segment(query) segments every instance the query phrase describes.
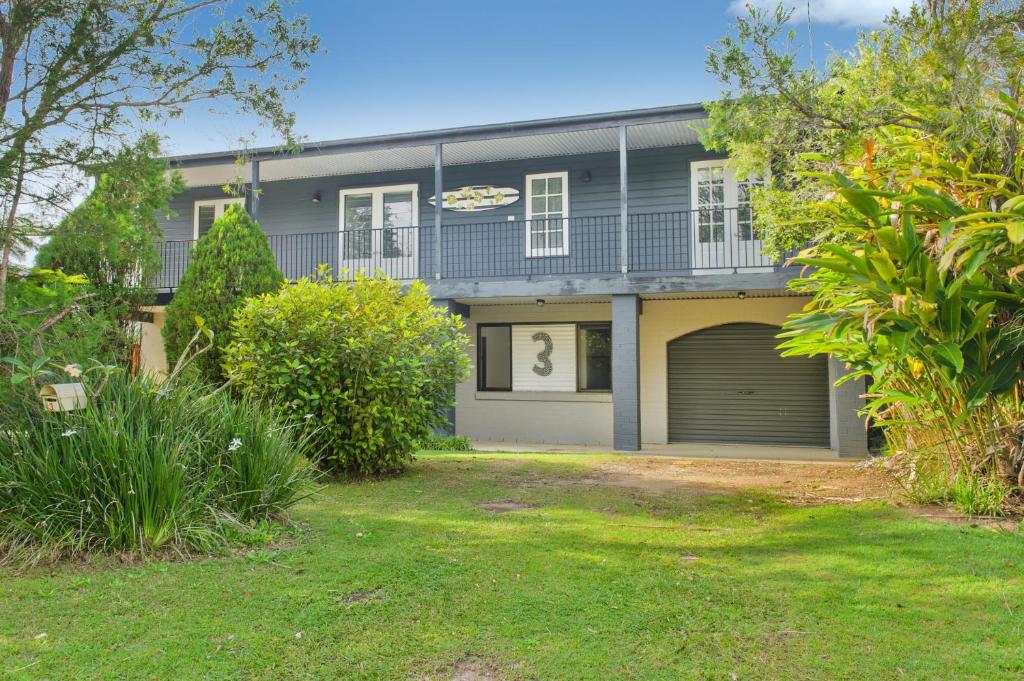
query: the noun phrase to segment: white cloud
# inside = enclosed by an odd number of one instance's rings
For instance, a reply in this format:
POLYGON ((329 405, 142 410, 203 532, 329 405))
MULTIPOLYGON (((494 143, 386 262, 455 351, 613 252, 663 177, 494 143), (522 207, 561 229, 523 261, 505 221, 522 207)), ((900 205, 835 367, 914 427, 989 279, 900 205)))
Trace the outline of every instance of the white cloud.
MULTIPOLYGON (((810 10, 812 23, 833 24, 845 27, 868 27, 879 26, 894 8, 905 11, 914 4, 913 0, 810 0, 810 10)), ((763 8, 772 9, 777 6, 779 0, 733 0, 729 10, 734 13, 744 14, 747 3, 763 8)), ((801 23, 806 22, 807 0, 782 0, 786 6, 795 9, 792 20, 801 23)))

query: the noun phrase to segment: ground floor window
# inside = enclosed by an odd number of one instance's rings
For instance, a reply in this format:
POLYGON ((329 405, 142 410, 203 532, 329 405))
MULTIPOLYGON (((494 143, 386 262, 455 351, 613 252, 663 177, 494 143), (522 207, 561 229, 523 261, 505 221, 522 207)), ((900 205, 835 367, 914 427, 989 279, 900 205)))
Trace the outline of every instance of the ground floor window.
POLYGON ((478 381, 480 390, 511 390, 512 386, 511 341, 511 327, 507 325, 480 325, 478 336, 478 381))
POLYGON ((611 364, 612 360, 611 349, 611 326, 608 322, 599 324, 580 324, 578 328, 578 338, 577 342, 578 356, 578 389, 582 391, 606 391, 611 390, 611 364))
POLYGON ((478 389, 482 391, 538 391, 542 392, 609 391, 611 387, 611 325, 607 322, 591 323, 537 323, 478 324, 477 357, 478 389))

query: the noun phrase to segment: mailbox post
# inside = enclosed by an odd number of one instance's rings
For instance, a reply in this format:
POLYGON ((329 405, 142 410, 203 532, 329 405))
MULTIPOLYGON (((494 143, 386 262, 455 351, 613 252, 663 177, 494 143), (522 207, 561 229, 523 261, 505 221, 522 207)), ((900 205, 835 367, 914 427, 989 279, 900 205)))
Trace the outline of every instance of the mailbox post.
POLYGON ((86 394, 82 383, 65 383, 63 384, 47 384, 40 390, 39 395, 47 411, 56 412, 65 412, 83 408, 86 403, 86 394))

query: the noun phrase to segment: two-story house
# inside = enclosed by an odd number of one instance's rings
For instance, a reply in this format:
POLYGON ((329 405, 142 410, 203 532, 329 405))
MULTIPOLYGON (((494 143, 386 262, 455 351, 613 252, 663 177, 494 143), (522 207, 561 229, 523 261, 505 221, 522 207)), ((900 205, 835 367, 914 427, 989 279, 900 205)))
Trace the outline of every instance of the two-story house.
MULTIPOLYGON (((782 359, 775 348, 780 325, 807 302, 785 287, 800 271, 764 257, 748 199, 752 181, 739 181, 722 158, 703 149, 697 134, 707 117, 701 104, 320 142, 292 155, 259 148, 242 169, 246 198, 227 198, 220 187, 239 175, 235 151, 172 158, 189 187, 172 202, 177 215, 165 221, 164 270, 158 283, 161 304, 169 300, 188 262, 190 247, 232 202, 243 202, 266 232, 282 273, 292 280, 314 272, 321 262, 337 273, 380 270, 397 279, 426 281, 439 306, 463 315, 472 343, 473 372, 457 391, 454 431, 482 441, 599 445, 629 451, 687 442, 827 447, 841 455, 866 454, 866 431, 856 411, 862 404, 863 382, 833 386, 843 367, 827 357, 782 359)), ((157 307, 144 339, 143 355, 159 370, 161 307, 157 307)))

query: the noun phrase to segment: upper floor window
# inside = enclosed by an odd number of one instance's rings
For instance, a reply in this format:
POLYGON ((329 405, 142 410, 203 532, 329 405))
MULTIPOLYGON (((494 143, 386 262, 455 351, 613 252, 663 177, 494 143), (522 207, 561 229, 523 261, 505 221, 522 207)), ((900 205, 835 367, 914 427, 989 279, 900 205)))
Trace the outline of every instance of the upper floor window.
POLYGON ((740 181, 725 161, 701 161, 692 163, 693 209, 695 214, 696 234, 698 243, 713 243, 737 240, 742 241, 753 241, 759 239, 755 229, 751 205, 751 191, 764 182, 760 177, 750 176, 740 181))
POLYGON ((770 272, 774 260, 763 255, 761 239, 751 201, 753 189, 764 182, 761 178, 753 175, 741 180, 736 175, 733 169, 726 160, 704 160, 691 162, 691 231, 690 254, 691 266, 695 274, 720 274, 738 270, 751 271, 763 269, 770 272))
POLYGON ((526 248, 528 257, 563 256, 568 254, 569 244, 569 224, 568 215, 569 205, 568 182, 568 172, 562 172, 526 175, 526 248))
POLYGON ((352 272, 363 270, 370 273, 380 270, 394 279, 412 279, 418 277, 418 185, 411 184, 340 189, 340 266, 352 272))
POLYGON ((197 239, 209 232, 214 222, 223 215, 229 206, 237 204, 244 207, 244 198, 238 197, 226 197, 222 198, 195 201, 194 210, 193 238, 197 239))

